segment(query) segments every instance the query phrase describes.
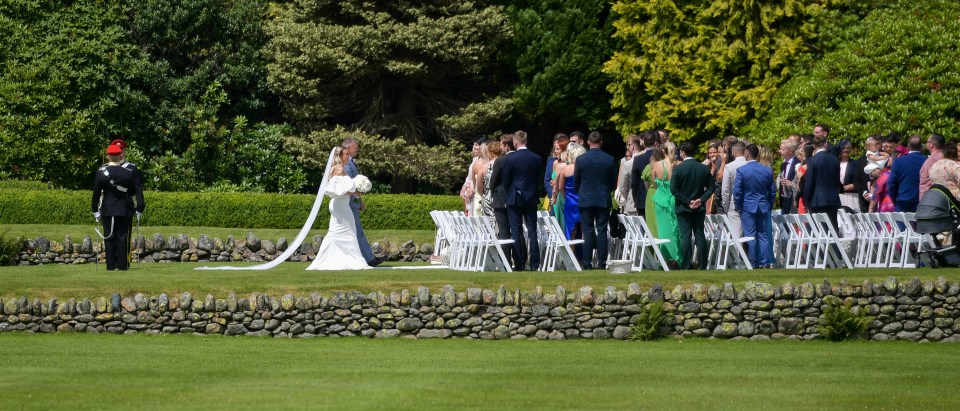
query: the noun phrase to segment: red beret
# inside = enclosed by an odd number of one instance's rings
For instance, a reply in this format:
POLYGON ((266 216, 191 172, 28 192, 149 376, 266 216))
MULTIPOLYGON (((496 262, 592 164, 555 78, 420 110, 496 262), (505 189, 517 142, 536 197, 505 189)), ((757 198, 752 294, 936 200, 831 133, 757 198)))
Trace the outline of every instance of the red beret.
POLYGON ((118 146, 122 149, 125 149, 126 145, 126 143, 121 139, 114 139, 110 144, 111 146, 114 145, 118 146))
POLYGON ((118 156, 122 154, 123 152, 121 148, 117 145, 112 144, 108 146, 106 151, 107 155, 114 156, 118 156))

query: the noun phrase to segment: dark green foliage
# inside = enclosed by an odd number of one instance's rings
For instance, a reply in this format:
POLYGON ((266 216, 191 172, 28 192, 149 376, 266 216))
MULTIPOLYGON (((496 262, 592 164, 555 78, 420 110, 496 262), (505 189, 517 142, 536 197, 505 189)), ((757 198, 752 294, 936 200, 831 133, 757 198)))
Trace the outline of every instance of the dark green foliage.
POLYGON ((840 341, 863 337, 875 317, 866 316, 866 309, 862 307, 857 307, 856 311, 851 309, 852 304, 841 303, 836 297, 832 299, 823 299, 826 306, 820 319, 819 332, 823 337, 832 341, 840 341))
POLYGON ((948 0, 933 0, 920 2, 893 2, 874 9, 860 22, 849 27, 830 43, 834 47, 782 86, 772 103, 771 110, 745 133, 771 145, 794 132, 809 132, 816 123, 830 124, 835 139, 848 138, 861 143, 870 134, 898 131, 906 134, 935 132, 948 137, 960 135, 960 66, 960 3, 948 0))
MULTIPOLYGON (((245 193, 212 193, 146 192, 145 196, 146 210, 141 224, 155 226, 198 226, 240 228, 301 228, 308 216, 315 199, 314 195, 245 193)), ((0 224, 53 224, 94 225, 90 209, 91 193, 87 191, 44 190, 40 191, 17 191, 0 189, 0 224)), ((462 200, 455 196, 370 194, 363 196, 367 207, 362 214, 364 229, 431 230, 436 227, 428 213, 432 210, 456 210, 462 208, 462 200)), ((326 199, 313 227, 327 227, 329 214, 326 199)))
POLYGON ((656 339, 661 337, 659 330, 661 326, 665 324, 667 314, 664 301, 660 300, 649 303, 644 306, 642 311, 638 316, 631 328, 630 338, 634 340, 648 341, 656 339))
POLYGON ((0 234, 0 266, 11 265, 13 264, 19 251, 23 246, 23 239, 19 237, 12 237, 5 231, 0 234))
POLYGON ((29 191, 30 190, 44 190, 49 188, 49 185, 45 183, 37 181, 19 180, 0 180, 0 189, 29 191))
POLYGON ((516 109, 532 122, 555 126, 587 125, 591 128, 601 128, 611 125, 610 93, 605 89, 611 79, 602 72, 603 63, 612 57, 614 44, 610 2, 599 0, 531 0, 511 2, 507 9, 515 35, 511 46, 504 59, 509 64, 514 65, 520 80, 513 94, 516 109))

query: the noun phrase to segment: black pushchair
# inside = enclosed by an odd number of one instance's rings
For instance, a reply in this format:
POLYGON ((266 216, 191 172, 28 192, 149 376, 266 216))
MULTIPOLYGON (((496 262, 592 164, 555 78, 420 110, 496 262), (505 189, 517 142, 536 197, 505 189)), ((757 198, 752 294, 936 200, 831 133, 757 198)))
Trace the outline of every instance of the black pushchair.
POLYGON ((931 235, 937 248, 921 252, 918 257, 923 261, 928 262, 931 267, 935 268, 943 266, 960 266, 960 250, 958 250, 958 242, 960 242, 960 203, 945 186, 939 185, 932 185, 930 190, 926 192, 919 202, 915 215, 916 223, 916 232, 931 235), (950 244, 942 244, 936 235, 945 232, 952 233, 950 244))

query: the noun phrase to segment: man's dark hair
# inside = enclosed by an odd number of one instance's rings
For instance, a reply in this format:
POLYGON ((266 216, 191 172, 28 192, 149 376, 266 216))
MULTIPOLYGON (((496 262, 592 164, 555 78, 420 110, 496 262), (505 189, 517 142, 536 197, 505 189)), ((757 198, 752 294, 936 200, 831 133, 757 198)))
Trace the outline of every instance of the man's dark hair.
POLYGON ((933 143, 936 148, 938 149, 942 149, 944 148, 945 140, 943 136, 935 133, 931 133, 928 138, 928 141, 933 143))
POLYGON ((802 144, 812 144, 814 136, 811 134, 802 134, 801 136, 801 140, 802 144))
POLYGON ((597 132, 598 131, 594 131, 590 133, 588 137, 587 142, 594 145, 601 144, 603 139, 601 133, 597 132))
POLYGON ((579 131, 574 131, 569 134, 569 137, 577 137, 581 140, 585 140, 585 137, 583 132, 579 131))
POLYGON ((918 151, 922 150, 923 145, 921 136, 914 134, 909 138, 907 147, 911 151, 918 151))
POLYGON ((811 158, 809 157, 812 157, 815 150, 815 146, 812 144, 805 144, 803 147, 804 156, 805 158, 805 162, 811 158))
POLYGON ((759 147, 755 144, 748 144, 745 149, 750 155, 751 159, 756 160, 758 159, 760 151, 759 147))
POLYGON ((660 142, 662 143, 668 141, 670 136, 670 131, 667 129, 660 129, 656 131, 663 136, 663 141, 660 142))
POLYGON ((746 144, 742 141, 737 141, 731 145, 731 152, 734 153, 734 158, 738 154, 742 155, 743 154, 746 147, 746 144))
POLYGON ((504 151, 511 151, 515 150, 515 147, 513 143, 513 135, 511 134, 502 134, 500 138, 500 142, 504 147, 504 151))
POLYGON ((633 135, 629 142, 629 143, 634 145, 639 148, 640 148, 644 147, 643 142, 638 136, 634 135, 633 135))
POLYGON ((883 143, 891 143, 897 145, 901 144, 900 143, 900 135, 901 134, 893 132, 895 133, 891 133, 882 140, 883 143))
POLYGON ((692 142, 688 141, 684 141, 684 142, 680 144, 679 149, 681 153, 681 156, 686 157, 692 157, 694 153, 695 148, 692 142))
POLYGON ((652 148, 656 146, 659 142, 659 133, 654 130, 649 130, 642 133, 640 137, 643 141, 644 147, 647 148, 652 148))
POLYGON ((822 130, 828 134, 829 134, 831 130, 829 125, 821 123, 819 123, 815 125, 815 128, 819 127, 822 130))

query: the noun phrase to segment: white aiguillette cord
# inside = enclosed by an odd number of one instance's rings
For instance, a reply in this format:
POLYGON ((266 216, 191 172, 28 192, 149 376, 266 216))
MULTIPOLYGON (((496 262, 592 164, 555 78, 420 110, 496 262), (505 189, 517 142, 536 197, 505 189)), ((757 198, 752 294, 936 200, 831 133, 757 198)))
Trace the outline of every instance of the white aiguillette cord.
POLYGON ((295 239, 282 254, 272 261, 261 264, 245 266, 206 266, 194 268, 196 270, 265 270, 273 268, 285 261, 296 251, 305 239, 312 227, 323 203, 325 189, 328 182, 335 154, 335 147, 330 154, 317 195, 309 216, 295 239))

